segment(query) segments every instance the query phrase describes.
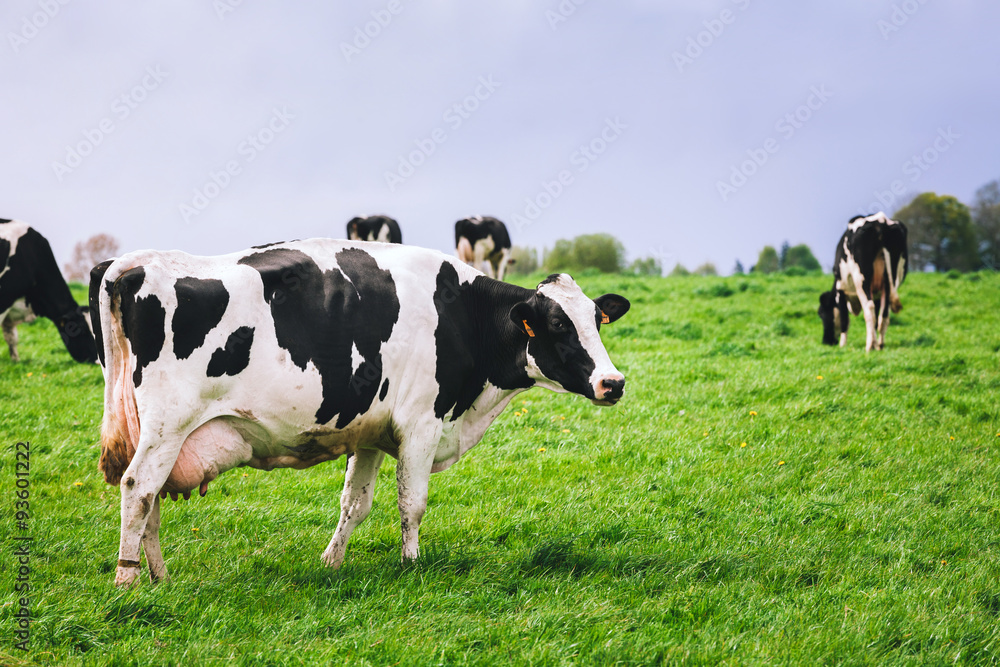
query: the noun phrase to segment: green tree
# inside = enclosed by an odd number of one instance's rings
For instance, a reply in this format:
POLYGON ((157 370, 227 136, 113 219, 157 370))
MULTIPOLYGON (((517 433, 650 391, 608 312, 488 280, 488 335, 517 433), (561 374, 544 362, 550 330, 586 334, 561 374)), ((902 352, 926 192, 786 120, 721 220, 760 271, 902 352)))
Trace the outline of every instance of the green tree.
POLYGON ((543 262, 545 269, 549 271, 575 271, 593 268, 605 273, 621 273, 625 268, 625 250, 620 241, 608 234, 580 235, 571 241, 561 240, 557 241, 554 248, 545 254, 543 262))
POLYGON ((543 267, 546 271, 551 272, 566 270, 574 270, 573 245, 573 241, 562 239, 558 239, 553 248, 543 253, 543 267))
POLYGON ((717 276, 718 272, 716 267, 713 263, 709 262, 705 262, 705 263, 696 268, 693 273, 700 276, 717 276))
POLYGON ((743 275, 745 272, 744 267, 738 258, 733 269, 733 275, 743 275))
POLYGON ((662 276, 662 266, 658 260, 654 257, 646 257, 648 258, 634 260, 629 267, 629 273, 644 276, 662 276))
POLYGON ((671 277, 683 277, 690 276, 691 272, 678 262, 675 266, 671 271, 669 275, 671 277))
POLYGON ((509 266, 509 271, 514 274, 521 275, 528 275, 538 270, 539 266, 537 251, 535 248, 524 247, 515 245, 511 249, 511 258, 513 263, 509 266))
POLYGON ((781 267, 782 270, 787 270, 797 266, 805 271, 817 271, 822 269, 820 264, 806 244, 801 244, 786 249, 781 267))
POLYGON ((768 274, 779 270, 779 257, 777 252, 773 246, 768 245, 763 248, 760 253, 756 265, 752 270, 755 272, 768 274))
POLYGON ((919 195, 908 204, 896 212, 893 217, 906 225, 908 229, 909 253, 909 262, 915 270, 926 270, 932 267, 935 271, 946 272, 951 270, 970 271, 977 269, 980 265, 976 232, 969 209, 953 196, 926 192, 919 195))
POLYGON ((995 180, 978 189, 976 193, 976 201, 973 207, 973 221, 977 231, 980 256, 983 265, 994 270, 1000 270, 1000 181, 995 180))

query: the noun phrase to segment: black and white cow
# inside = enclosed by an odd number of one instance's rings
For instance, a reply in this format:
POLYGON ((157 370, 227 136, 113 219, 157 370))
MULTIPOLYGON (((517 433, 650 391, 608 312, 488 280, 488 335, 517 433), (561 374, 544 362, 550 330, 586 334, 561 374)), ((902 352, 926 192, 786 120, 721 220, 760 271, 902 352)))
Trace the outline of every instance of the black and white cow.
POLYGON ((455 227, 456 254, 460 260, 478 269, 483 269, 485 264, 486 273, 489 277, 503 280, 507 265, 510 261, 511 243, 507 229, 503 222, 492 217, 475 216, 457 221, 455 227))
POLYGON ((397 220, 384 215, 375 215, 365 217, 355 217, 347 223, 347 235, 349 240, 376 241, 380 242, 402 244, 401 232, 397 220))
POLYGON ((851 219, 837 246, 834 264, 834 288, 820 295, 819 313, 824 326, 823 343, 835 346, 839 330, 839 346, 845 346, 850 314, 863 315, 866 323, 866 352, 873 348, 882 349, 891 311, 897 313, 903 308, 897 291, 905 278, 908 256, 906 227, 903 223, 889 219, 883 212, 867 216, 857 216, 851 219))
POLYGON ((65 345, 74 360, 83 363, 97 362, 97 351, 86 314, 86 310, 77 305, 59 269, 47 240, 35 230, 22 221, 0 220, 0 320, 5 320, 9 310, 22 298, 36 315, 48 318, 55 323, 65 345))
POLYGON ((622 396, 626 378, 614 367, 600 339, 599 327, 622 317, 630 307, 627 299, 610 293, 591 301, 567 274, 552 275, 533 290, 498 282, 439 252, 413 247, 317 239, 264 246, 220 257, 198 257, 179 252, 139 251, 93 268, 90 290, 106 383, 99 466, 107 482, 121 486, 121 540, 115 584, 129 584, 139 576, 140 542, 154 580, 167 577, 159 546, 160 498, 205 491, 220 473, 238 466, 303 468, 349 454, 340 519, 322 561, 340 567, 350 534, 369 514, 377 472, 386 454, 396 458, 403 560, 418 556, 418 528, 426 507, 430 473, 445 470, 481 440, 487 428, 516 394, 534 386, 580 394, 598 405, 614 405, 622 396))

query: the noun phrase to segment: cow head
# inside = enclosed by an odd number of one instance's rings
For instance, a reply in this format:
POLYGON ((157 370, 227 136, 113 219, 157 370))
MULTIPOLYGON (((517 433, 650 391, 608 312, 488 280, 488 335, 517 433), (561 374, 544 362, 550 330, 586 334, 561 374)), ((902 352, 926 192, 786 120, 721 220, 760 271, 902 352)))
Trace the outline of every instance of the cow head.
POLYGON ((347 223, 347 238, 350 240, 361 240, 361 236, 358 230, 358 226, 359 222, 363 222, 363 219, 359 217, 355 217, 347 223))
POLYGON ((79 307, 54 319, 65 346, 75 361, 82 363, 94 363, 98 360, 96 347, 93 333, 91 329, 88 315, 89 309, 85 307, 79 307))
POLYGON ((837 336, 842 324, 841 318, 847 316, 845 311, 843 295, 834 289, 820 294, 818 313, 823 325, 823 344, 835 345, 839 342, 837 336))
POLYGON ((630 304, 624 297, 614 294, 606 294, 593 300, 587 297, 571 277, 565 274, 554 274, 540 284, 531 298, 514 306, 510 312, 510 318, 520 330, 528 336, 527 349, 528 374, 538 385, 559 392, 571 392, 585 396, 598 405, 614 405, 622 397, 625 379, 612 363, 599 335, 600 325, 616 321, 628 311, 630 304))

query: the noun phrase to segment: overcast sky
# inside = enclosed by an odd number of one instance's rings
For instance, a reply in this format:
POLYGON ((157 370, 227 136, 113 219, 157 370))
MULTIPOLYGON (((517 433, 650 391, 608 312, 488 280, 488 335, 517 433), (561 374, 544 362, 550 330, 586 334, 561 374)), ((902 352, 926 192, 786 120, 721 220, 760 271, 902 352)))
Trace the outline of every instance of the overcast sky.
POLYGON ((846 0, 835 3, 747 0, 506 0, 492 4, 450 0, 275 3, 258 0, 161 1, 5 0, 0 9, 2 106, 0 110, 0 216, 27 221, 50 239, 60 262, 67 260, 75 243, 99 232, 114 234, 126 249, 159 248, 214 255, 273 240, 344 235, 345 221, 354 216, 384 212, 399 219, 405 243, 452 251, 454 220, 471 215, 494 215, 507 222, 514 244, 539 247, 584 233, 609 232, 623 240, 631 258, 656 254, 668 270, 678 260, 690 268, 710 260, 727 274, 738 258, 749 268, 764 244, 808 243, 826 269, 848 217, 896 207, 904 196, 931 190, 971 202, 976 188, 1000 176, 1000 90, 998 86, 1000 4, 993 0, 846 0))

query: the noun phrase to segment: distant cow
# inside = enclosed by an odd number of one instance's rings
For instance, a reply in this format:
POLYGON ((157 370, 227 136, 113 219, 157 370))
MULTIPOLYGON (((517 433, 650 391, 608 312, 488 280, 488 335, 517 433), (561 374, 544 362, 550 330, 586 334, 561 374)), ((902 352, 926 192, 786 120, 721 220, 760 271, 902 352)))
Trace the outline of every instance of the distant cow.
POLYGON ((418 557, 418 528, 427 504, 429 475, 447 468, 480 441, 488 427, 515 395, 533 386, 580 394, 598 405, 614 405, 623 395, 625 378, 613 365, 600 339, 599 327, 623 316, 630 307, 627 299, 610 293, 591 301, 567 274, 552 275, 533 290, 496 281, 439 252, 413 247, 317 239, 276 244, 218 257, 196 257, 180 252, 137 251, 93 268, 90 295, 106 383, 99 466, 107 482, 121 486, 121 536, 116 585, 129 584, 139 576, 140 541, 154 581, 167 576, 159 545, 160 497, 206 493, 210 482, 224 471, 243 465, 265 470, 282 467, 303 468, 349 454, 339 523, 321 559, 329 566, 340 567, 351 532, 370 512, 377 472, 386 454, 395 458, 404 561, 418 557))
POLYGON ((489 277, 503 280, 507 265, 510 261, 511 243, 506 226, 498 218, 477 216, 456 221, 455 229, 456 254, 460 260, 478 269, 482 270, 486 262, 486 273, 489 277))
POLYGON ((4 320, 15 303, 22 299, 34 314, 50 319, 55 323, 65 345, 74 360, 84 363, 94 363, 97 359, 97 352, 85 310, 77 305, 59 269, 47 240, 33 228, 20 221, 0 220, 0 320, 4 320))
POLYGON ((401 232, 397 221, 390 217, 382 215, 356 217, 347 223, 347 235, 349 240, 376 241, 380 242, 402 244, 401 232))
POLYGON ((819 312, 824 328, 823 343, 831 345, 837 344, 836 332, 840 332, 839 345, 846 345, 849 312, 855 315, 863 314, 866 325, 866 351, 883 348, 885 334, 889 321, 889 310, 897 313, 903 308, 897 292, 905 277, 908 257, 907 230, 903 223, 889 219, 883 212, 867 216, 857 216, 851 219, 837 246, 834 264, 834 285, 832 290, 821 294, 819 312))

